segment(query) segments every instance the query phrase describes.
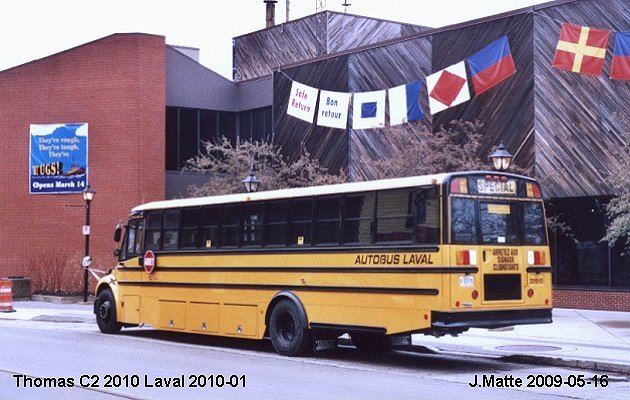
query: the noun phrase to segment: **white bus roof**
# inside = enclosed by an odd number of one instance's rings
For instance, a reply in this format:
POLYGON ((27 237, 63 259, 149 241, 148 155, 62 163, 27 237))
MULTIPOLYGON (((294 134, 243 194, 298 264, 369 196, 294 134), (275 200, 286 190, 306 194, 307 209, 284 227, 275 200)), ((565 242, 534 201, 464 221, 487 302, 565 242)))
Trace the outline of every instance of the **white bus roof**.
POLYGON ((443 173, 439 174, 399 178, 338 184, 295 188, 256 192, 181 199, 158 201, 143 204, 133 208, 131 212, 138 212, 148 210, 188 207, 217 204, 235 203, 266 200, 271 200, 334 194, 338 194, 409 187, 441 184, 445 179, 454 173, 443 173))

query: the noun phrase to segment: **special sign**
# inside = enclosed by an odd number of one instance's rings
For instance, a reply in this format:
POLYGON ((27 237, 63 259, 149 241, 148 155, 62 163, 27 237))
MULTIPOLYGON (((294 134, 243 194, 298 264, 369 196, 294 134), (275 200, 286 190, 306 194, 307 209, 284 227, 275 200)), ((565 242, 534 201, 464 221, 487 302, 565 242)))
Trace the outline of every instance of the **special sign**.
POLYGON ((489 194, 512 195, 516 195, 517 189, 516 181, 512 179, 509 179, 505 181, 487 180, 481 178, 477 180, 477 189, 478 193, 483 194, 489 194))

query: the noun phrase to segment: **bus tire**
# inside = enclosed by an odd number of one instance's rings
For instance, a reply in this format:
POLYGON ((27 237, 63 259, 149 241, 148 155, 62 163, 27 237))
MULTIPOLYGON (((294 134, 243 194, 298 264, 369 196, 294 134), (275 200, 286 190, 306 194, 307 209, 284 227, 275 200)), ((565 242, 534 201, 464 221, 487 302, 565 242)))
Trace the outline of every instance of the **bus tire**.
POLYGON ((292 301, 287 299, 283 299, 276 304, 271 313, 269 323, 269 332, 272 344, 276 351, 280 354, 286 356, 295 356, 307 354, 312 351, 313 347, 312 332, 305 324, 306 319, 301 309, 292 301))
POLYGON ((95 311, 97 324, 101 332, 108 334, 112 334, 117 333, 121 330, 122 326, 117 320, 115 298, 110 288, 100 291, 95 300, 95 311))
POLYGON ((379 354, 387 352, 391 350, 391 343, 388 337, 384 334, 363 333, 359 332, 351 333, 352 342, 359 350, 365 353, 374 354, 379 354))

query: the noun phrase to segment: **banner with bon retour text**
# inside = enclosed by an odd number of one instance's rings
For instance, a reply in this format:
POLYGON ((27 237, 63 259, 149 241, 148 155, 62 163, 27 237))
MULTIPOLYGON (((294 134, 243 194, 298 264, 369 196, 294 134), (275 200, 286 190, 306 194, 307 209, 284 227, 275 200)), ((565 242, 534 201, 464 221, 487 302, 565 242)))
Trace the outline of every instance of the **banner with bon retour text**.
POLYGON ((50 194, 79 193, 85 190, 88 180, 88 123, 67 123, 65 124, 30 124, 30 133, 29 193, 34 194, 50 194))

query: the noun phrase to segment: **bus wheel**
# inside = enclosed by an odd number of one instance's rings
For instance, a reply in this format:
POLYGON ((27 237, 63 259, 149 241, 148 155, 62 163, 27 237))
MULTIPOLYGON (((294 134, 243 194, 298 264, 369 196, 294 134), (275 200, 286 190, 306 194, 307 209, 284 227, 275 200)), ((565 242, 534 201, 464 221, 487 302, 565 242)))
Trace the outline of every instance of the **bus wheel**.
POLYGON ((289 300, 281 300, 273 309, 270 316, 269 327, 269 331, 272 343, 275 349, 279 354, 287 356, 295 356, 305 354, 312 351, 312 333, 304 323, 306 319, 302 312, 298 308, 295 303, 289 300))
POLYGON ((116 305, 113 293, 110 289, 105 289, 99 293, 95 300, 95 311, 97 324, 101 332, 109 334, 117 333, 121 330, 122 324, 118 323, 116 313, 116 305))
POLYGON ((384 334, 375 334, 355 332, 351 333, 352 343, 361 351, 367 353, 374 354, 383 353, 391 350, 391 344, 389 338, 384 334))

